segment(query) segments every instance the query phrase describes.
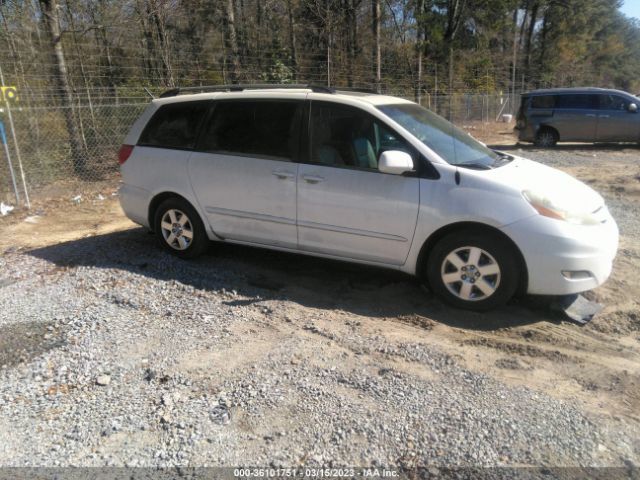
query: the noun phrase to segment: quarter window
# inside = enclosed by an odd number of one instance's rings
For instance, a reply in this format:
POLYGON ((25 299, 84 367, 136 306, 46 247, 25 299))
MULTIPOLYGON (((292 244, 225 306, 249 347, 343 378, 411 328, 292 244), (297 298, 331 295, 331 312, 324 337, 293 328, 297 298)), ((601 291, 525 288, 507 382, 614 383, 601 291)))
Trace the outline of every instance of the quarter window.
POLYGON ((377 170, 379 157, 382 152, 389 150, 399 150, 404 151, 415 157, 411 148, 394 132, 366 112, 350 107, 319 102, 314 102, 312 106, 310 128, 310 162, 320 164, 377 170))
POLYGON ((142 133, 138 145, 145 146, 184 149, 192 149, 195 145, 200 124, 208 107, 208 103, 198 102, 183 102, 179 103, 172 103, 161 106, 151 119, 142 133))
POLYGON ((224 153, 269 158, 281 160, 291 160, 296 157, 298 140, 299 124, 298 112, 301 102, 285 101, 221 101, 215 107, 211 117, 205 126, 199 150, 210 152, 224 153))
POLYGON ((555 103, 555 97, 551 95, 545 95, 543 96, 536 96, 532 97, 531 104, 531 108, 536 109, 549 109, 554 107, 555 103))

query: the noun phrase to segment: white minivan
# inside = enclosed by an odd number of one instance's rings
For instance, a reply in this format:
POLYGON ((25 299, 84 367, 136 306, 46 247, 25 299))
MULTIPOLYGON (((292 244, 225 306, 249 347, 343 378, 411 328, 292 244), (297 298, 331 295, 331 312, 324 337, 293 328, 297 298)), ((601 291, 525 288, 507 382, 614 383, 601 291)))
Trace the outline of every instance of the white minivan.
POLYGON ((181 257, 190 258, 203 252, 211 239, 398 269, 422 278, 437 295, 454 306, 481 311, 506 303, 515 293, 562 295, 589 290, 603 283, 609 276, 618 243, 618 228, 599 194, 570 175, 529 160, 494 151, 425 108, 404 99, 370 93, 301 86, 232 86, 205 88, 195 95, 190 89, 174 89, 153 101, 133 126, 120 151, 122 182, 119 199, 127 217, 155 232, 164 248, 181 257))

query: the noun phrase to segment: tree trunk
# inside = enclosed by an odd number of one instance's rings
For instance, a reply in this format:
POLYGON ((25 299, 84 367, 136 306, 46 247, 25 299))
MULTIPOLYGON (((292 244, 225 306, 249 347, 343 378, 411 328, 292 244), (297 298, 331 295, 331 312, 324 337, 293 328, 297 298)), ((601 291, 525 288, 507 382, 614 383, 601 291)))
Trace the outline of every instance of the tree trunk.
POLYGON ((416 61, 417 65, 417 71, 415 88, 414 93, 414 98, 416 103, 421 104, 422 84, 423 60, 422 33, 422 28, 418 25, 416 36, 416 53, 417 57, 416 61))
POLYGON ((104 25, 104 4, 101 2, 99 7, 100 11, 100 24, 98 21, 95 9, 89 9, 89 13, 91 17, 92 25, 95 29, 95 39, 98 46, 102 51, 102 55, 106 63, 107 73, 106 83, 108 88, 108 96, 112 98, 116 105, 118 102, 113 61, 111 53, 111 48, 104 25))
MULTIPOLYGON (((77 38, 75 21, 73 17, 73 7, 70 3, 70 0, 66 0, 66 6, 67 20, 71 29, 71 33, 77 57, 83 85, 87 96, 87 101, 91 119, 91 127, 94 131, 96 127, 96 120, 93 105, 92 95, 83 57, 77 38)), ((78 116, 80 131, 82 137, 84 149, 87 149, 87 143, 86 136, 84 132, 83 123, 81 112, 79 112, 78 116)))
POLYGON ((422 88, 423 66, 425 51, 426 27, 424 17, 425 8, 426 4, 426 0, 417 0, 415 7, 414 16, 416 19, 416 60, 417 68, 416 83, 414 93, 414 98, 417 104, 421 104, 422 96, 422 88))
POLYGON ((531 61, 532 53, 532 40, 535 29, 539 8, 539 2, 535 1, 531 8, 529 28, 528 28, 525 45, 525 55, 524 72, 527 77, 527 81, 530 76, 531 61))
POLYGON ((454 87, 453 89, 454 75, 454 50, 453 43, 452 40, 449 44, 449 51, 448 66, 449 70, 448 75, 448 92, 449 96, 448 101, 448 120, 452 122, 452 106, 454 87))
POLYGON ((347 46, 348 50, 348 69, 347 73, 348 77, 348 87, 354 87, 354 70, 356 61, 358 36, 357 35, 357 20, 356 13, 357 5, 356 0, 348 0, 347 5, 347 38, 348 42, 347 46))
POLYGON ((448 0, 447 5, 447 24, 444 36, 444 42, 448 45, 449 55, 448 63, 449 71, 449 106, 448 110, 449 120, 452 120, 452 103, 453 87, 454 65, 454 40, 460 25, 467 0, 448 0))
POLYGON ((233 0, 226 0, 223 4, 226 34, 225 38, 229 52, 231 65, 230 78, 232 83, 237 83, 240 78, 240 63, 239 52, 236 29, 235 22, 234 4, 233 0))
POLYGON ((51 44, 54 70, 53 75, 59 95, 68 134, 74 171, 78 174, 82 174, 86 173, 86 154, 82 147, 82 141, 74 118, 72 93, 68 82, 66 62, 61 42, 61 35, 59 25, 57 0, 40 0, 40 4, 44 22, 51 44))
POLYGON ((142 36, 143 52, 142 57, 147 78, 153 81, 160 81, 155 62, 155 43, 153 38, 153 34, 149 25, 148 20, 150 15, 149 6, 145 1, 144 5, 140 2, 143 0, 136 0, 136 11, 138 15, 139 24, 142 31, 142 36))
POLYGON ((165 20, 164 15, 161 15, 159 3, 155 0, 154 0, 149 4, 151 17, 155 26, 160 52, 160 56, 162 68, 163 82, 167 87, 174 87, 175 85, 170 55, 170 48, 169 41, 165 25, 165 20))
POLYGON ((374 44, 372 53, 373 61, 375 68, 375 76, 374 83, 376 92, 380 93, 381 89, 381 14, 381 5, 380 0, 371 0, 372 12, 372 32, 374 40, 374 44))
MULTIPOLYGON (((549 32, 548 17, 550 14, 550 9, 547 9, 544 14, 540 42, 540 49, 538 65, 538 72, 544 72, 546 68, 547 40, 548 34, 549 32)), ((543 84, 539 78, 536 82, 536 87, 539 87, 543 84)))
POLYGON ((294 80, 297 81, 298 77, 297 50, 295 31, 294 15, 293 12, 292 0, 287 0, 288 19, 289 31, 289 43, 290 57, 291 67, 294 76, 294 80))
POLYGON ((511 108, 511 112, 515 117, 516 89, 516 80, 517 62, 518 32, 518 8, 515 8, 513 16, 513 49, 512 66, 511 89, 511 100, 510 104, 511 108))

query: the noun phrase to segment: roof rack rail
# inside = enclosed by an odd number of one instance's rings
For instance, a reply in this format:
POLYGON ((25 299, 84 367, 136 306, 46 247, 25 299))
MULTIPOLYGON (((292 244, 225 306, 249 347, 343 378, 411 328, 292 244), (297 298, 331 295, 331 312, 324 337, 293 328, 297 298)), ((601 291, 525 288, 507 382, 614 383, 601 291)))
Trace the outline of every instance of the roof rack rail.
POLYGON ((237 92, 246 90, 267 89, 309 89, 318 93, 335 93, 335 90, 329 87, 307 84, 230 84, 226 85, 197 86, 191 87, 178 87, 167 90, 158 97, 163 98, 176 96, 182 93, 204 92, 237 92))
POLYGON ((380 93, 375 90, 370 88, 354 87, 335 87, 335 91, 338 92, 342 91, 349 92, 366 93, 370 94, 374 94, 376 95, 380 93))
POLYGON ((374 90, 349 87, 332 87, 309 84, 230 84, 226 85, 197 86, 189 87, 177 87, 165 91, 158 97, 163 98, 176 96, 182 93, 191 93, 198 92, 202 93, 209 92, 238 92, 246 90, 271 89, 308 89, 316 93, 324 93, 333 94, 339 91, 346 91, 355 92, 377 94, 374 90))

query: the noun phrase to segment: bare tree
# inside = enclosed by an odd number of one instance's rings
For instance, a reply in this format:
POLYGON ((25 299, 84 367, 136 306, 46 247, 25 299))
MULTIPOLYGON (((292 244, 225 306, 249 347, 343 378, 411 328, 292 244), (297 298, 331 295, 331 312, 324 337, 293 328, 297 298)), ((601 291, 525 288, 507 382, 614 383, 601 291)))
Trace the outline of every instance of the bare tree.
POLYGON ((64 52, 62 47, 58 13, 58 5, 56 0, 40 0, 41 11, 50 42, 53 61, 53 75, 59 95, 59 99, 63 112, 65 123, 69 138, 73 166, 76 173, 81 174, 85 173, 86 163, 86 153, 82 147, 82 140, 74 118, 73 103, 73 98, 68 79, 64 52))
POLYGON ((294 79, 297 80, 298 76, 297 50, 297 46, 295 30, 295 23, 293 6, 292 4, 292 0, 287 0, 288 28, 289 26, 289 53, 291 61, 291 67, 294 74, 294 79))
POLYGON ((226 0, 221 4, 224 11, 225 28, 226 32, 225 39, 230 55, 231 69, 231 79, 232 83, 237 83, 240 78, 241 65, 235 21, 234 0, 226 0))
POLYGON ((453 92, 454 76, 454 43, 455 37, 460 27, 467 0, 447 0, 447 14, 446 27, 444 35, 444 41, 448 49, 449 86, 449 118, 451 118, 451 96, 453 92))
POLYGON ((375 76, 374 80, 375 90, 379 93, 381 89, 381 4, 380 0, 371 0, 372 14, 372 32, 374 40, 372 55, 373 61, 375 68, 375 76))

